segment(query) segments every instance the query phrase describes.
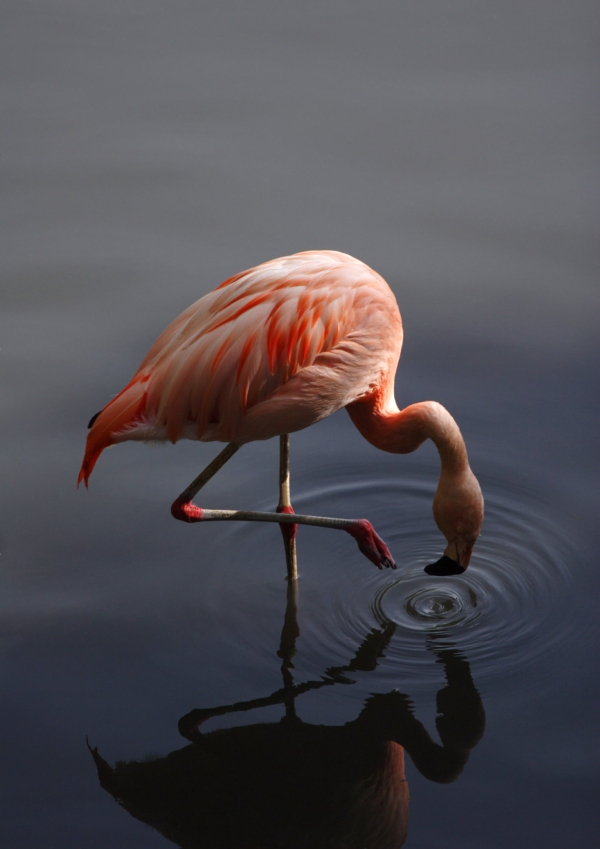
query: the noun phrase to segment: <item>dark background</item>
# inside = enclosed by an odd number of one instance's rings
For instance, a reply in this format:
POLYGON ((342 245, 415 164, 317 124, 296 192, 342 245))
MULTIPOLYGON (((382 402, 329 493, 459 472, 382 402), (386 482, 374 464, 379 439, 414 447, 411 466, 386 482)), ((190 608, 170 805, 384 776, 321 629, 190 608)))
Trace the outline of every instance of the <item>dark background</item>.
MULTIPOLYGON (((179 747, 176 721, 188 709, 263 695, 279 687, 276 651, 285 602, 281 542, 271 528, 189 527, 171 521, 170 501, 215 453, 215 446, 186 443, 153 450, 129 443, 104 454, 86 492, 75 488, 88 419, 125 385, 155 337, 181 310, 231 274, 276 256, 318 248, 347 251, 373 266, 395 289, 406 326, 397 390, 399 405, 434 397, 450 409, 463 428, 475 471, 493 508, 480 554, 502 544, 503 504, 522 516, 525 529, 505 560, 526 575, 538 542, 552 561, 543 591, 553 613, 545 618, 531 598, 497 627, 498 653, 481 665, 471 637, 472 669, 489 717, 486 734, 457 784, 439 788, 410 771, 411 817, 407 847, 596 847, 598 770, 597 570, 598 388, 595 349, 598 327, 597 4, 589 2, 228 2, 37 2, 1 3, 2 192, 1 319, 2 491, 0 581, 2 780, 1 843, 5 847, 162 846, 167 842, 131 819, 101 790, 84 743, 86 733, 109 761, 179 747), (503 655, 504 642, 523 615, 532 618, 529 640, 503 655), (568 577, 566 591, 552 583, 557 572, 568 577)), ((373 487, 348 495, 352 481, 423 480, 433 488, 438 461, 432 448, 393 461, 363 443, 343 412, 292 439, 293 502, 344 515, 366 513, 402 553, 402 511, 373 487)), ((301 539, 299 680, 348 659, 370 626, 368 597, 382 580, 346 541, 307 533, 301 539), (361 625, 339 637, 342 616, 361 625)), ((432 729, 436 688, 423 655, 422 685, 404 669, 400 645, 370 678, 303 698, 304 719, 333 724, 355 717, 369 691, 411 687, 418 711, 432 729)), ((273 442, 246 447, 211 484, 209 506, 271 508, 276 499, 277 445, 273 442)), ((440 546, 429 512, 430 493, 422 502, 423 541, 440 546)), ((275 721, 280 714, 271 708, 259 718, 275 721)))

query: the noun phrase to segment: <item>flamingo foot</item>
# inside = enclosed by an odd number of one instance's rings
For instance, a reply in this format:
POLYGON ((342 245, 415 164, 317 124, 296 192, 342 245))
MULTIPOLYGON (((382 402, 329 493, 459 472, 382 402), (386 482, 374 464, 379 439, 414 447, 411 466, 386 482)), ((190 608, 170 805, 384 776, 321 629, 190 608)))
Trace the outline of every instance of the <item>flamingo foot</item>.
POLYGON ((380 569, 384 567, 393 569, 397 568, 389 549, 383 540, 378 536, 370 522, 364 519, 359 520, 355 520, 350 527, 345 530, 355 539, 361 552, 373 563, 380 569))
MULTIPOLYGON (((282 524, 280 526, 284 541, 290 541, 296 538, 298 525, 296 524, 282 524)), ((279 506, 276 508, 276 512, 290 515, 295 513, 291 505, 289 506, 279 506)))
POLYGON ((203 510, 181 496, 180 495, 173 503, 171 507, 172 516, 177 519, 188 523, 192 523, 202 521, 203 515, 203 510))

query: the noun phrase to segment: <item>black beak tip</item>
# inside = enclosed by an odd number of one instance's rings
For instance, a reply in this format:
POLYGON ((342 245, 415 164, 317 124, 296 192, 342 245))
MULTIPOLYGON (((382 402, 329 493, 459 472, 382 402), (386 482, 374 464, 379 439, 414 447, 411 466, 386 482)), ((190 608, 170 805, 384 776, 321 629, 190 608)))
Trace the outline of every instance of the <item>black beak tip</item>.
POLYGON ((463 574, 465 570, 455 561, 444 554, 438 561, 425 567, 424 571, 429 575, 436 576, 442 576, 459 575, 463 574))
POLYGON ((102 411, 102 410, 98 412, 90 419, 90 420, 88 424, 88 429, 91 429, 95 422, 98 417, 102 411))

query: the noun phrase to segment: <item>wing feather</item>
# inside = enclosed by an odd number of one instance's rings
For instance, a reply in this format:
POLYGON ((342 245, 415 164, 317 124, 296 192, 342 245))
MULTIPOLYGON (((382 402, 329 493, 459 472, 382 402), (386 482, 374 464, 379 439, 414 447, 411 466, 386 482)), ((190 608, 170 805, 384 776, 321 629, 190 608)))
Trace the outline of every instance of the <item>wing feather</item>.
MULTIPOLYGON (((166 429, 166 437, 173 441, 181 437, 189 423, 193 423, 196 438, 227 439, 237 432, 248 410, 263 402, 301 370, 310 367, 320 355, 334 350, 355 328, 362 301, 372 293, 380 300, 382 288, 393 303, 390 290, 377 274, 358 261, 332 251, 297 255, 270 262, 230 279, 190 308, 165 331, 161 345, 155 346, 154 362, 149 355, 141 366, 151 370, 146 413, 149 420, 166 429)), ((330 364, 358 354, 345 347, 330 364)))
POLYGON ((102 446, 126 439, 168 439, 173 442, 183 437, 205 440, 242 441, 273 435, 279 419, 293 431, 303 427, 364 393, 386 370, 395 369, 401 346, 401 322, 395 298, 383 279, 360 261, 335 251, 305 252, 271 261, 232 277, 184 311, 162 333, 143 360, 130 385, 144 383, 143 392, 136 390, 129 421, 122 404, 113 429, 105 433, 110 418, 104 417, 102 446), (397 342, 389 343, 390 329, 397 342))

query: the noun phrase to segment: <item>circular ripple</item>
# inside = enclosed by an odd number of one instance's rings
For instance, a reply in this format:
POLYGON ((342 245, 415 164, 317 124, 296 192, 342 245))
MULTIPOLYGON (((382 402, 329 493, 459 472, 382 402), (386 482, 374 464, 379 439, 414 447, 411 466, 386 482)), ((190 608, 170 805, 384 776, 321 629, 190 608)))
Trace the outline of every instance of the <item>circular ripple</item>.
MULTIPOLYGON (((410 692, 439 683, 441 671, 435 653, 440 647, 456 647, 470 663, 477 682, 520 674, 572 634, 573 629, 589 627, 590 616, 580 608, 582 594, 573 582, 582 578, 590 552, 578 550, 576 531, 569 532, 569 518, 544 502, 543 489, 531 490, 511 480, 482 479, 486 503, 485 523, 467 572, 456 576, 429 576, 422 570, 440 557, 445 543, 430 514, 435 485, 421 480, 374 479, 366 469, 362 478, 337 482, 332 487, 295 494, 294 505, 298 512, 347 517, 369 517, 396 557, 398 569, 377 571, 359 552, 354 541, 344 532, 299 527, 298 541, 299 565, 298 626, 294 671, 295 681, 317 680, 330 668, 347 668, 368 672, 359 686, 378 690, 406 685, 410 692), (379 646, 365 662, 365 647, 379 646)), ((284 617, 285 598, 281 541, 274 528, 241 526, 227 530, 238 552, 243 552, 244 580, 238 572, 214 574, 220 593, 212 608, 235 607, 229 638, 245 667, 254 669, 257 675, 272 669, 284 617), (239 633, 247 635, 240 646, 239 633)))
MULTIPOLYGON (((470 588, 463 595, 457 587, 443 586, 438 586, 433 590, 429 587, 417 587, 405 597, 403 609, 405 614, 402 624, 408 628, 413 627, 418 630, 422 630, 423 626, 428 628, 445 627, 462 623, 469 617, 478 615, 476 610, 477 602, 475 594, 470 588)), ((396 584, 384 588, 376 602, 377 606, 381 609, 385 597, 396 584)), ((407 591, 405 586, 402 591, 407 591)))
POLYGON ((432 488, 417 482, 383 482, 348 485, 322 494, 323 503, 336 502, 337 515, 361 515, 367 503, 371 517, 377 516, 376 528, 391 547, 399 565, 397 572, 370 572, 361 556, 349 548, 344 534, 335 542, 335 551, 343 565, 344 575, 334 568, 325 575, 319 572, 319 583, 327 601, 303 631, 303 636, 340 656, 351 656, 374 626, 393 635, 380 660, 378 674, 413 675, 421 681, 437 674, 431 655, 432 640, 457 647, 476 667, 478 677, 498 676, 532 662, 568 636, 577 620, 571 610, 572 564, 576 553, 558 518, 551 515, 549 507, 527 491, 495 484, 486 486, 486 520, 470 566, 463 576, 431 577, 422 571, 427 564, 438 559, 444 543, 431 518, 432 488), (348 570, 350 558, 367 568, 348 570), (402 504, 401 520, 389 507, 402 504))

